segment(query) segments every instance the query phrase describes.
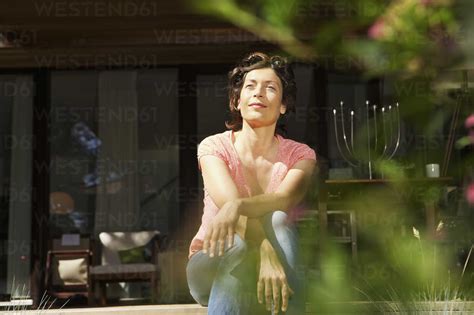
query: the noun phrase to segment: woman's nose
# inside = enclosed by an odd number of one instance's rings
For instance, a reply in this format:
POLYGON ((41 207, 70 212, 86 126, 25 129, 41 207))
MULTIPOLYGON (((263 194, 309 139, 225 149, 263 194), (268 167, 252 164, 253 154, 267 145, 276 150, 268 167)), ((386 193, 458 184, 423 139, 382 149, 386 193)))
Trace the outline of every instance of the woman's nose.
POLYGON ((257 87, 254 91, 254 95, 255 97, 259 97, 263 96, 263 87, 261 86, 257 86, 257 87))

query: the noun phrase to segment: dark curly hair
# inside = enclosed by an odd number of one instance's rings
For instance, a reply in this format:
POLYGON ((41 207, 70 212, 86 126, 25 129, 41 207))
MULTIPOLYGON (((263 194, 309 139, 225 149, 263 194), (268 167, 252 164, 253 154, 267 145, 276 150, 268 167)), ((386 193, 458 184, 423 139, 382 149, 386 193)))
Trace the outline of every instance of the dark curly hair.
MULTIPOLYGON (((226 127, 234 131, 239 131, 242 127, 242 117, 240 112, 237 108, 242 87, 247 73, 256 69, 269 68, 273 69, 281 81, 283 89, 282 98, 282 102, 286 107, 287 112, 295 112, 296 93, 297 89, 292 68, 286 59, 276 55, 271 57, 264 53, 258 52, 254 52, 245 57, 228 75, 228 79, 230 120, 226 122, 226 127)), ((286 131, 285 126, 280 119, 277 124, 277 130, 285 135, 286 131)))

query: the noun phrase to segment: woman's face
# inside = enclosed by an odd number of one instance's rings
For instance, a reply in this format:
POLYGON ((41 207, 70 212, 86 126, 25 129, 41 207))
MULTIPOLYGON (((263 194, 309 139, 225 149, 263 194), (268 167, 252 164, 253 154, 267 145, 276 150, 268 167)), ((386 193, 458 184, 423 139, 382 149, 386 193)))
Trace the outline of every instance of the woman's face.
POLYGON ((283 87, 280 79, 276 74, 274 70, 270 68, 254 69, 247 73, 241 90, 238 104, 238 108, 244 121, 254 128, 269 126, 276 123, 280 114, 286 113, 286 107, 282 103, 283 87))

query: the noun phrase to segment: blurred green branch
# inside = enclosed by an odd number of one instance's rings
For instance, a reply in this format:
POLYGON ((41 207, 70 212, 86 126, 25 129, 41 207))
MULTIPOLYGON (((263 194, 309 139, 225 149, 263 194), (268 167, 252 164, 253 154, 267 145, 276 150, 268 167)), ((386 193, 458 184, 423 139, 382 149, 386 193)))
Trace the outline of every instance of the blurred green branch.
POLYGON ((445 0, 400 0, 387 2, 379 0, 340 1, 304 0, 272 1, 271 0, 249 1, 223 0, 203 0, 191 2, 194 8, 203 13, 216 16, 256 35, 268 42, 277 44, 286 52, 303 61, 314 61, 324 53, 332 54, 333 57, 356 58, 362 61, 367 74, 394 73, 403 73, 410 76, 422 73, 430 73, 458 61, 460 54, 458 42, 459 36, 459 26, 452 9, 453 1, 445 0))
POLYGON ((259 18, 256 14, 248 11, 241 7, 235 2, 231 0, 205 0, 201 1, 192 2, 198 9, 209 14, 216 15, 241 28, 257 35, 263 39, 271 43, 277 43, 288 53, 302 60, 310 61, 316 57, 316 51, 310 46, 297 39, 292 33, 291 29, 285 25, 273 25, 267 20, 259 18))

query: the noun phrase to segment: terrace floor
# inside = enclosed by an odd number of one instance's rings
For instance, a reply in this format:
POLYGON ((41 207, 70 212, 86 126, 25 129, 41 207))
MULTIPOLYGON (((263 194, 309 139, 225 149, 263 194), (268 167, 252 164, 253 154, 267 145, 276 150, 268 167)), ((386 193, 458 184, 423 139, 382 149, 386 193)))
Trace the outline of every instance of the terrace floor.
MULTIPOLYGON (((93 314, 108 315, 143 315, 162 314, 185 315, 203 315, 207 314, 207 308, 194 304, 175 304, 173 305, 143 305, 106 307, 88 308, 71 308, 44 310, 39 312, 41 314, 51 314, 60 315, 64 314, 85 315, 93 314)), ((38 314, 39 310, 17 311, 0 311, 0 314, 38 314)))
MULTIPOLYGON (((51 314, 60 315, 64 314, 85 315, 92 314, 109 315, 149 315, 153 314, 196 315, 203 315, 207 314, 207 308, 194 304, 173 304, 169 305, 144 305, 122 306, 91 308, 73 308, 37 311, 39 310, 29 310, 4 312, 0 309, 0 314, 51 314)), ((344 315, 365 314, 363 315, 376 314, 407 314, 407 312, 400 311, 400 306, 395 303, 388 304, 387 302, 352 302, 348 303, 337 303, 338 312, 333 312, 323 311, 324 308, 334 309, 334 305, 317 306, 311 304, 307 304, 305 314, 318 315, 323 314, 328 315, 333 314, 344 315)), ((470 301, 466 302, 450 302, 421 302, 414 304, 413 314, 439 315, 444 314, 461 315, 474 314, 474 302, 470 301)))

